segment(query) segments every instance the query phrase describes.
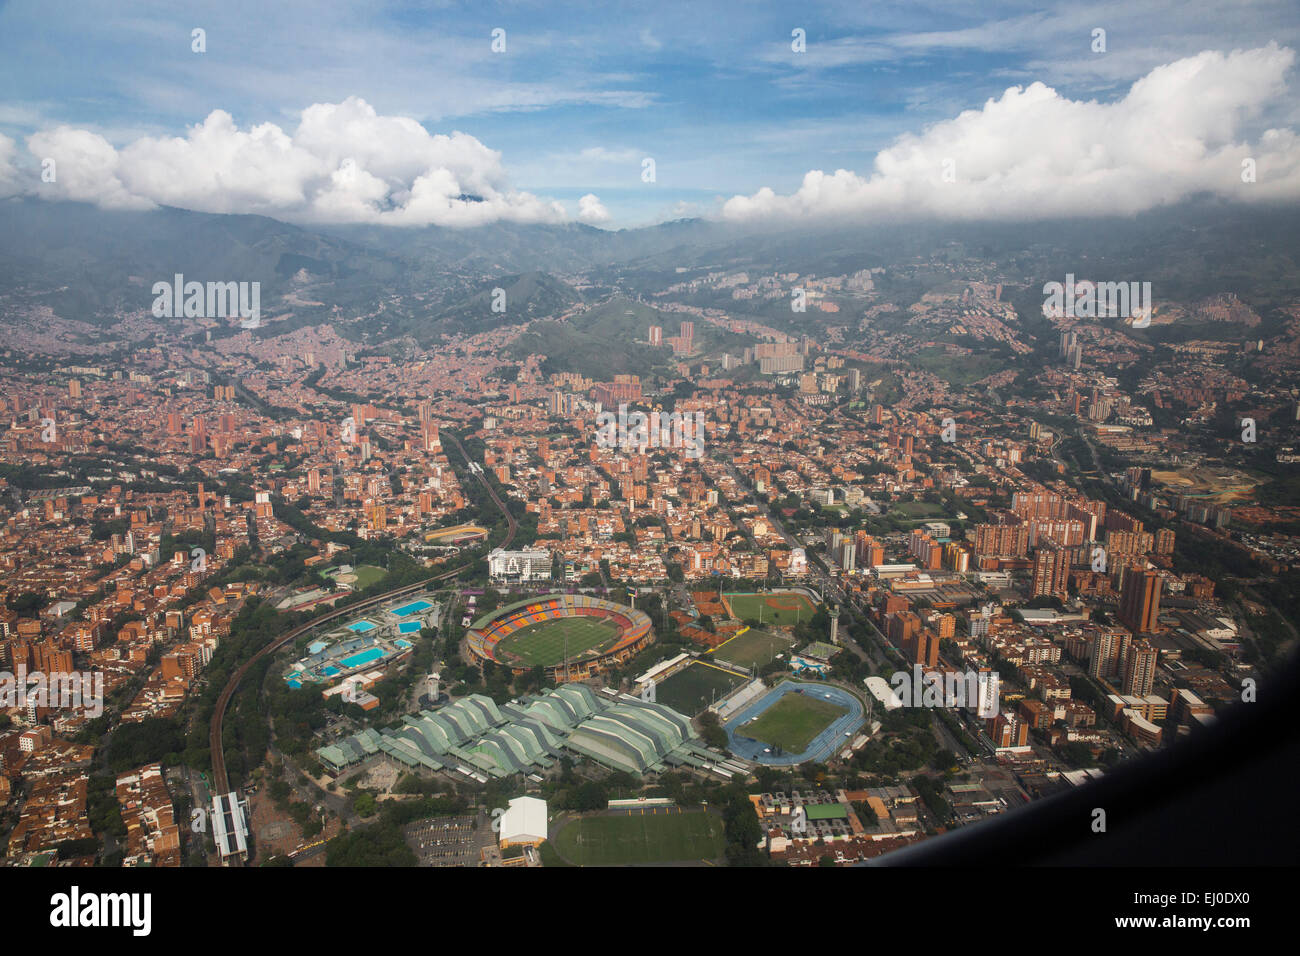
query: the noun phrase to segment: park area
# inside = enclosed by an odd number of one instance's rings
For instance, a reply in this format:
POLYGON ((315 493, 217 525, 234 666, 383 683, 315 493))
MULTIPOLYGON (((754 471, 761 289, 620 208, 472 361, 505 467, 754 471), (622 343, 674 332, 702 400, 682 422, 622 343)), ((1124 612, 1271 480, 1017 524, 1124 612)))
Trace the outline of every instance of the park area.
POLYGON ((726 594, 722 596, 723 602, 729 607, 731 616, 742 621, 753 621, 778 626, 793 626, 799 622, 809 620, 815 612, 813 605, 804 595, 796 592, 780 592, 761 594, 726 594))
POLYGON ((805 693, 788 693, 743 728, 744 735, 792 754, 803 753, 812 741, 837 719, 847 713, 846 709, 827 700, 817 698, 805 693))
POLYGON ((708 811, 683 812, 679 807, 655 807, 625 811, 614 811, 579 818, 561 826, 553 839, 555 851, 567 862, 581 866, 600 866, 716 860, 725 852, 722 820, 708 811))
POLYGON ((498 659, 505 660, 515 658, 530 666, 550 666, 565 661, 566 641, 568 660, 575 660, 588 650, 611 644, 619 637, 619 627, 611 621, 587 617, 565 617, 541 622, 518 629, 504 638, 496 645, 495 652, 498 659))

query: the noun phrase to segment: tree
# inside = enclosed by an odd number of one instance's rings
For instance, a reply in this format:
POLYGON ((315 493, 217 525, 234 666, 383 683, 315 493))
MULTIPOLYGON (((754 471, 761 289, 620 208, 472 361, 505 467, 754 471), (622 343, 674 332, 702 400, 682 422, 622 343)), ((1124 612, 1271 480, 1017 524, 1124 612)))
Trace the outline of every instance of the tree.
POLYGON ((761 865, 766 861, 758 845, 763 836, 756 812, 743 789, 738 786, 730 786, 724 791, 725 799, 723 806, 724 830, 727 843, 725 852, 730 866, 750 866, 761 865))
POLYGON ((578 786, 571 794, 570 803, 572 809, 582 812, 607 809, 608 805, 608 795, 603 785, 593 781, 588 781, 578 786))

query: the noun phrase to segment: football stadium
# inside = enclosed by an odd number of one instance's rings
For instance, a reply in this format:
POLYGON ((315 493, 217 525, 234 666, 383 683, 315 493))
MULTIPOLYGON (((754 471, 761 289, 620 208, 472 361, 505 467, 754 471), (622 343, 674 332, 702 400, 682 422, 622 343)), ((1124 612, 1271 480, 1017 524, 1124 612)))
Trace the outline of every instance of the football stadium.
POLYGON ((604 599, 580 594, 551 594, 508 605, 478 619, 465 636, 469 652, 476 660, 496 662, 519 674, 538 666, 544 668, 548 677, 558 683, 589 679, 627 660, 654 641, 650 618, 639 610, 604 599))
POLYGON ((825 761, 864 723, 864 707, 856 696, 835 685, 785 680, 725 722, 723 728, 728 736, 729 748, 736 756, 770 766, 791 766, 810 761, 825 761))

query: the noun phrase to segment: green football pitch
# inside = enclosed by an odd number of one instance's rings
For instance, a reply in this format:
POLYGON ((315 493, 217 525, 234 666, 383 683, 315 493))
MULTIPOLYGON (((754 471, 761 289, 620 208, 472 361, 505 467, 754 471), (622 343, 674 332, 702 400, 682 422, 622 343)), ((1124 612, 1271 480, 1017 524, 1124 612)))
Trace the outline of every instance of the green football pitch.
POLYGON ((716 667, 696 662, 656 684, 654 701, 691 718, 708 707, 714 700, 722 698, 745 682, 745 678, 716 667))
POLYGON ((565 660, 565 643, 567 635, 568 660, 575 660, 587 650, 614 643, 619 634, 619 628, 612 621, 583 617, 573 617, 546 621, 530 625, 515 631, 500 641, 494 649, 498 660, 517 658, 528 666, 550 666, 565 660))
POLYGON ((745 633, 726 641, 713 650, 709 656, 745 668, 756 665, 761 667, 773 660, 778 653, 789 653, 793 642, 788 638, 756 629, 751 629, 745 633))
POLYGON ((771 706, 752 722, 735 729, 743 735, 782 748, 786 753, 799 754, 806 750, 811 741, 835 720, 847 712, 843 707, 804 694, 786 693, 781 699, 771 706))
POLYGON ((742 621, 756 620, 765 625, 792 626, 801 621, 807 621, 814 615, 815 611, 810 601, 802 594, 786 592, 782 593, 748 594, 726 594, 725 598, 731 607, 733 616, 742 621))
POLYGON ((554 837, 555 847, 561 857, 577 865, 592 866, 693 861, 718 858, 724 854, 723 822, 711 812, 683 812, 675 807, 658 807, 584 817, 563 826, 554 837))

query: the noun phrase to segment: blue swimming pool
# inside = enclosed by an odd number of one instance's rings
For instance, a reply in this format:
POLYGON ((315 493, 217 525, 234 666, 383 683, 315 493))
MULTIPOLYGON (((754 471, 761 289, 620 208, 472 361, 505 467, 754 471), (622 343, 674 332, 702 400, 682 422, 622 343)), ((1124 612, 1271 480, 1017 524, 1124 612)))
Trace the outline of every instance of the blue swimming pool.
POLYGON ((293 679, 287 681, 288 686, 293 689, 299 689, 303 686, 300 681, 293 679))
POLYGON ((420 600, 395 608, 389 612, 395 616, 404 617, 430 609, 434 606, 431 602, 420 600))
POLYGON ((347 629, 359 634, 367 632, 374 629, 379 626, 367 620, 363 620, 347 625, 347 629))
POLYGON ((323 667, 321 673, 327 677, 331 677, 341 673, 340 669, 332 665, 323 667))
POLYGON ((420 631, 422 626, 421 622, 416 621, 399 622, 398 628, 399 632, 404 634, 413 633, 420 631))
POLYGON ((359 667, 383 657, 385 652, 382 648, 376 647, 372 647, 340 660, 340 663, 347 669, 359 667))

